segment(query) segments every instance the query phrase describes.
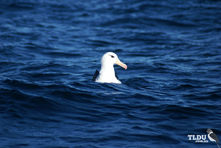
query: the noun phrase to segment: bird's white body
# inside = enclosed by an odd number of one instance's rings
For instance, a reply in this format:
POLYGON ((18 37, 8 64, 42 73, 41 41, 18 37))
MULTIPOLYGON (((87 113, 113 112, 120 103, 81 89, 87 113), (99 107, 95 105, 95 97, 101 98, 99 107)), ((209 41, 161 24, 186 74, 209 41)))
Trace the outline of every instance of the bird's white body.
POLYGON ((111 52, 109 52, 105 53, 102 57, 101 62, 101 68, 99 74, 96 79, 95 82, 104 83, 114 83, 121 84, 121 81, 116 78, 114 67, 114 64, 117 64, 121 66, 126 69, 127 69, 127 66, 119 60, 117 55, 115 53, 111 52))
POLYGON ((107 83, 116 83, 121 84, 121 82, 117 79, 115 75, 115 71, 113 66, 103 66, 100 71, 99 74, 98 79, 97 77, 96 82, 107 83))

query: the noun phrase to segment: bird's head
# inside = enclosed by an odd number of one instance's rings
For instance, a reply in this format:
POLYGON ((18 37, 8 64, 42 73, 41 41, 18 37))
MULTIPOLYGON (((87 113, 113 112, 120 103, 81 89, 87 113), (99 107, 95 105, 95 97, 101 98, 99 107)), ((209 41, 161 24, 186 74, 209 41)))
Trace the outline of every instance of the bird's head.
POLYGON ((103 55, 101 60, 102 66, 107 65, 112 65, 112 67, 115 63, 116 64, 120 66, 126 70, 127 69, 127 65, 120 61, 118 57, 115 53, 111 52, 108 52, 103 55))
POLYGON ((210 129, 207 129, 207 133, 209 134, 214 132, 210 129))

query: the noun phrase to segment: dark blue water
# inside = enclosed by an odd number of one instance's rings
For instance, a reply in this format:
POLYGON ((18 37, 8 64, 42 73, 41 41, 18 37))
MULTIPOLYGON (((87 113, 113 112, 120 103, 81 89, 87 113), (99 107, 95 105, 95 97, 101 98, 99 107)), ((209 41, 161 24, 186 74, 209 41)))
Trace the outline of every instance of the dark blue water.
POLYGON ((0 147, 5 148, 43 147, 52 148, 58 147, 101 148, 137 147, 141 148, 160 148, 164 147, 184 148, 195 147, 216 148, 215 144, 210 142, 198 144, 188 140, 187 134, 206 134, 206 129, 211 127, 221 140, 221 6, 221 2, 217 0, 194 0, 184 1, 162 0, 157 1, 135 0, 128 1, 118 0, 107 1, 97 0, 90 1, 86 0, 81 1, 63 0, 46 1, 2 0, 0 4, 0 133, 0 147), (95 70, 100 68, 100 58, 106 51, 114 51, 122 61, 128 65, 128 70, 115 66, 118 75, 123 84, 102 84, 91 82, 95 70))

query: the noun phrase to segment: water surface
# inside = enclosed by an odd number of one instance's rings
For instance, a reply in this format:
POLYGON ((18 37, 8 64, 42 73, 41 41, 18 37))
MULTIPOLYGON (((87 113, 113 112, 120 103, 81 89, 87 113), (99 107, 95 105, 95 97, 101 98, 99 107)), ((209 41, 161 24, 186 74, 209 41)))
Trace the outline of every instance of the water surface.
POLYGON ((159 148, 163 147, 190 148, 195 147, 216 148, 215 144, 210 142, 206 144, 196 144, 192 141, 188 141, 187 134, 206 134, 206 128, 212 128, 221 139, 221 76, 221 2, 214 0, 204 0, 176 1, 169 0, 151 1, 134 0, 128 1, 117 0, 109 1, 96 0, 90 1, 86 0, 80 1, 63 0, 49 1, 44 0, 27 2, 23 0, 0 1, 0 114, 0 147, 51 147, 111 147, 131 147, 159 148), (129 68, 125 71, 116 65, 115 68, 123 85, 111 84, 99 84, 91 81, 94 71, 100 68, 100 58, 107 51, 114 51, 129 68))

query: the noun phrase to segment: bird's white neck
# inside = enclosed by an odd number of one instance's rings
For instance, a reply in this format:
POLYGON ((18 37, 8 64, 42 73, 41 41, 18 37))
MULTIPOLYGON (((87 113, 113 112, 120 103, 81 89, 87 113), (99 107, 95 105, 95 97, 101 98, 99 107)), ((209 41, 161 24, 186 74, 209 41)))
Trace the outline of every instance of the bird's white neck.
POLYGON ((102 64, 101 67, 100 73, 103 75, 108 76, 110 78, 114 77, 115 79, 115 72, 113 64, 112 64, 104 63, 106 64, 102 64))
POLYGON ((106 64, 102 64, 101 67, 100 74, 98 80, 96 80, 96 82, 100 82, 113 83, 120 83, 118 84, 122 83, 115 77, 115 72, 113 64, 109 64, 105 63, 106 64))

